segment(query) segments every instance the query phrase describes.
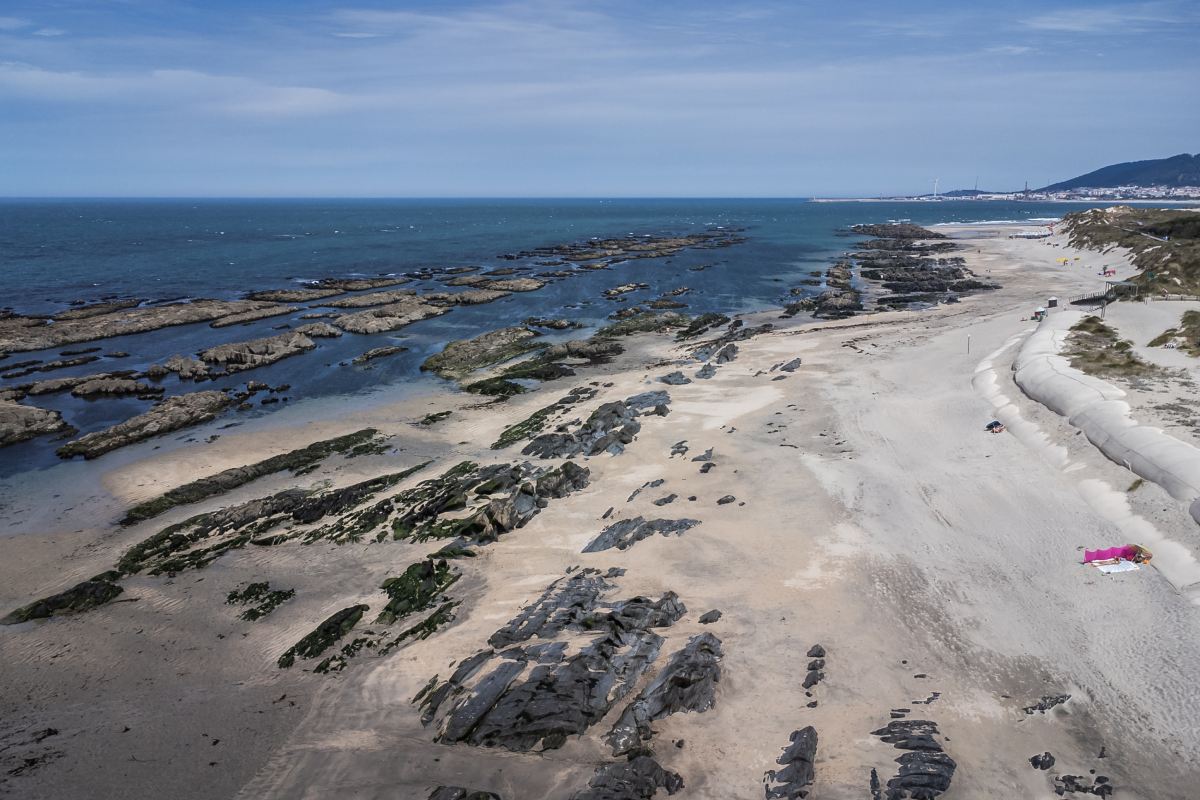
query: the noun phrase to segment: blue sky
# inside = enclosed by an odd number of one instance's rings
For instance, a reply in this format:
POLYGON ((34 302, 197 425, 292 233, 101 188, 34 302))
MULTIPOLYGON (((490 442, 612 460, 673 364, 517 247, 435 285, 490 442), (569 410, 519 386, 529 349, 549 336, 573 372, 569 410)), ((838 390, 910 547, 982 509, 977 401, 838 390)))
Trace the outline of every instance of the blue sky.
POLYGON ((988 2, 654 2, 539 0, 504 2, 184 2, 173 0, 6 0, 0 6, 0 196, 783 196, 876 194, 927 191, 936 176, 942 188, 1038 186, 1114 162, 1200 151, 1200 5, 1190 0, 1124 3, 988 2))

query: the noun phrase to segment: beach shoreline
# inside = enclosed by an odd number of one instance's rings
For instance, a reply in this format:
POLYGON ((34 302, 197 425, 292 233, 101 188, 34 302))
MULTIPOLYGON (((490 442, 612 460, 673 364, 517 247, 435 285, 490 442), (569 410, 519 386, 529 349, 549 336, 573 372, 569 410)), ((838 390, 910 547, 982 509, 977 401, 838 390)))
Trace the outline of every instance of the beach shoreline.
POLYGON ((428 682, 484 647, 491 633, 573 568, 621 569, 616 597, 677 593, 689 612, 661 634, 666 655, 705 631, 721 638, 721 678, 711 710, 666 716, 653 722, 655 757, 684 780, 683 798, 755 796, 793 731, 812 725, 819 734, 814 793, 829 798, 863 797, 873 768, 885 783, 900 752, 871 733, 898 719, 933 721, 956 767, 950 796, 989 798, 1048 795, 1052 773, 1030 767, 1029 757, 1052 751, 1061 774, 1110 776, 1118 798, 1183 798, 1193 789, 1200 756, 1200 707, 1186 666, 1200 660, 1200 607, 1152 568, 1106 578, 1079 564, 1082 547, 1119 544, 1144 524, 1197 553, 1200 543, 1186 506, 1152 485, 1130 497, 1127 474, 1012 383, 1011 368, 1035 307, 1104 285, 1093 265, 1115 258, 1069 249, 1061 234, 1047 240, 1008 240, 1012 225, 945 225, 974 274, 1003 288, 922 311, 888 311, 813 323, 770 311, 739 316, 745 329, 774 326, 737 342, 737 355, 707 379, 667 386, 656 378, 701 366, 684 345, 660 334, 634 337, 618 359, 495 405, 447 388, 394 404, 373 403, 335 417, 237 429, 104 471, 108 515, 189 481, 369 426, 395 438, 389 452, 331 461, 301 478, 282 472, 125 529, 106 516, 68 532, 55 517, 31 518, 16 535, 0 536, 0 561, 24 565, 0 590, 3 612, 107 569, 121 553, 156 530, 200 513, 298 486, 337 488, 434 460, 411 484, 462 461, 520 461, 519 448, 489 449, 503 430, 576 386, 597 391, 566 418, 645 392, 669 391, 669 414, 646 419, 625 453, 577 459, 590 470, 590 484, 461 562, 454 623, 389 655, 355 657, 336 675, 275 667, 281 653, 332 612, 357 602, 379 607, 379 583, 438 548, 436 543, 405 542, 290 545, 232 550, 201 571, 132 576, 121 600, 82 614, 0 628, 4 738, 17 756, 45 760, 0 787, 24 797, 168 793, 178 797, 426 797, 435 785, 481 788, 504 797, 570 797, 610 758, 601 739, 618 713, 543 755, 436 742, 411 701, 428 682), (653 535, 622 550, 584 552, 601 528, 636 517, 695 519, 700 524, 676 536, 653 535), (258 623, 241 622, 225 601, 225 592, 263 578, 296 589, 295 598, 258 623), (818 643, 825 652, 820 683, 802 690, 807 654, 818 643), (1027 423, 1006 436, 983 432, 999 408, 1027 423), (1047 710, 1025 710, 1062 694, 1072 698, 1047 710), (1061 268, 1054 259, 1069 251, 1083 262, 1061 268), (723 615, 710 625, 696 619, 711 608, 723 615), (423 416, 445 411, 449 418, 421 426, 423 416))

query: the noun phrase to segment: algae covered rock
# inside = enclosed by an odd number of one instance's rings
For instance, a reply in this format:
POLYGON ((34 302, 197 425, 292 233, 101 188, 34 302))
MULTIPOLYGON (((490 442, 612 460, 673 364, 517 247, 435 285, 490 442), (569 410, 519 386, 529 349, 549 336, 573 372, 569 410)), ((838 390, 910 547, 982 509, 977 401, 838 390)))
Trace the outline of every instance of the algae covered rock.
POLYGON ((280 668, 287 668, 293 665, 297 656, 306 659, 314 658, 346 635, 358 622, 369 608, 368 604, 359 604, 340 610, 325 620, 315 629, 281 655, 277 663, 280 668))
POLYGON ((119 574, 107 572, 80 583, 64 591, 36 601, 14 611, 0 620, 0 624, 14 624, 31 620, 46 618, 63 613, 84 611, 110 602, 123 592, 123 588, 114 582, 119 574))

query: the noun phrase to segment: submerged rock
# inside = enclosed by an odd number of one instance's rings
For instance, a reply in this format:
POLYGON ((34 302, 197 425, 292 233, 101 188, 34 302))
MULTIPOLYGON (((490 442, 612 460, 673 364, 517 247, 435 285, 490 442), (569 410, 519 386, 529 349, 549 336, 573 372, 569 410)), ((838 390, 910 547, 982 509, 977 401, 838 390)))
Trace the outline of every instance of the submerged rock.
POLYGON ((394 346, 385 346, 371 349, 354 358, 351 362, 358 365, 366 363, 375 359, 408 351, 408 347, 396 345, 394 346))

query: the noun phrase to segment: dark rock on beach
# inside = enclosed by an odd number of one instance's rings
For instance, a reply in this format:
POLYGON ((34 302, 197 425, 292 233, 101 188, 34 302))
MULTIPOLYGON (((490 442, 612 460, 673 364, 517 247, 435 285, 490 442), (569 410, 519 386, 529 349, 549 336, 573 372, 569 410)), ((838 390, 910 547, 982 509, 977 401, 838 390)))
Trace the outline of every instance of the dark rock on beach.
POLYGON ((648 520, 639 516, 634 518, 616 522, 606 528, 582 550, 586 553, 597 552, 614 548, 621 550, 627 549, 637 542, 656 534, 664 536, 679 535, 699 524, 700 520, 686 519, 668 520, 664 519, 648 520))
POLYGON ((720 660, 723 655, 719 639, 707 632, 692 637, 684 647, 673 654, 667 664, 655 678, 624 711, 606 738, 615 756, 629 753, 654 736, 650 722, 678 712, 703 712, 712 708, 715 703, 716 684, 720 681, 720 660))
POLYGON ((36 601, 16 610, 0 620, 0 624, 14 624, 36 619, 46 618, 63 613, 84 611, 112 601, 123 592, 123 588, 115 583, 116 573, 105 573, 74 586, 62 592, 36 601))
POLYGON ((776 761, 784 767, 779 770, 770 770, 765 775, 765 796, 767 800, 794 800, 808 797, 810 792, 809 788, 815 779, 815 759, 818 742, 817 732, 811 725, 792 733, 789 738, 790 743, 776 761))
POLYGON ((601 766, 586 788, 572 795, 570 800, 649 800, 655 796, 659 788, 664 789, 669 796, 683 788, 684 782, 678 774, 664 769, 652 756, 640 753, 632 756, 628 761, 601 766))

